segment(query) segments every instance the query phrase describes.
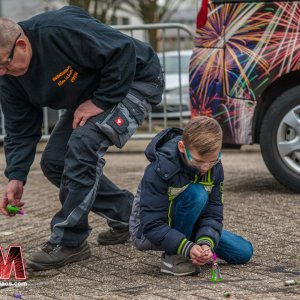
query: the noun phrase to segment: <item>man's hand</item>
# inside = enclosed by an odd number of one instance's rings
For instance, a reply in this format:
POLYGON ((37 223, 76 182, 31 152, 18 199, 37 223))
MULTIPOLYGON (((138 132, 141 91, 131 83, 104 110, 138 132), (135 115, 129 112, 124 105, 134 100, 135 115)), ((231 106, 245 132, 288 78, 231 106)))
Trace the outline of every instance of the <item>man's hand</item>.
POLYGON ((23 181, 17 180, 10 180, 8 184, 6 190, 6 191, 3 196, 2 200, 0 204, 0 213, 7 216, 15 216, 15 214, 9 214, 6 210, 6 206, 9 204, 14 205, 18 207, 22 207, 24 204, 21 200, 23 193, 23 181))
POLYGON ((75 110, 73 122, 73 129, 75 129, 78 125, 82 126, 86 123, 88 119, 101 113, 104 112, 101 108, 98 108, 91 100, 87 100, 80 105, 79 105, 77 109, 75 110))
POLYGON ((192 263, 196 265, 203 265, 210 261, 211 257, 212 259, 213 254, 209 246, 205 245, 199 246, 201 245, 194 245, 191 250, 190 252, 190 256, 192 260, 192 263))

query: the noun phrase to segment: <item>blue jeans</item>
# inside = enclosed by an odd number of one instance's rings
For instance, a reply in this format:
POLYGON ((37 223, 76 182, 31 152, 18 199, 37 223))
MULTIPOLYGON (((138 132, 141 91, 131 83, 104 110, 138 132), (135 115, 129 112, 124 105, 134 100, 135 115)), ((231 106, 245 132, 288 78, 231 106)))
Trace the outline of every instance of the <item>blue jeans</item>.
MULTIPOLYGON (((198 219, 205 210, 208 202, 208 195, 204 187, 200 184, 191 184, 188 188, 175 198, 175 204, 172 226, 173 228, 186 235, 187 239, 193 240, 193 233, 195 225, 198 219)), ((218 246, 214 249, 218 257, 232 264, 240 264, 248 262, 251 258, 253 254, 253 248, 251 243, 242 237, 225 230, 222 230, 221 237, 218 246)))

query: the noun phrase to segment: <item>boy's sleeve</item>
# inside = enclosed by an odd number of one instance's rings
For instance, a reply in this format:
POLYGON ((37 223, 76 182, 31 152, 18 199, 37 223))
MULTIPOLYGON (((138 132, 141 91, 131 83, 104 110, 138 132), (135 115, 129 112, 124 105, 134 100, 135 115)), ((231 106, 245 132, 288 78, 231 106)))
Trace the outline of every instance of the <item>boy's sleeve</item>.
POLYGON ((170 204, 168 196, 168 187, 167 182, 162 179, 155 171, 153 164, 151 164, 146 170, 142 182, 142 187, 140 205, 141 210, 140 215, 142 230, 143 234, 150 242, 164 250, 168 254, 181 254, 189 257, 190 250, 195 244, 195 243, 188 241, 185 235, 170 227, 169 214, 170 204))
POLYGON ((222 230, 223 212, 223 183, 224 177, 222 165, 220 164, 217 170, 217 175, 211 192, 209 196, 208 204, 204 213, 200 217, 198 221, 198 229, 196 233, 196 238, 195 240, 197 244, 206 244, 212 248, 216 248, 219 242, 222 230))

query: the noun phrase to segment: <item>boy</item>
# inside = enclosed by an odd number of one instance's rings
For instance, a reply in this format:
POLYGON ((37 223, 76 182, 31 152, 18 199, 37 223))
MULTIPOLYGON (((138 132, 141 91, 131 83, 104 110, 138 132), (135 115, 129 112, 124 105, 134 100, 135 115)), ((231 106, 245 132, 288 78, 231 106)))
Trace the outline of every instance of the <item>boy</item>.
POLYGON ((206 264, 211 260, 214 252, 222 259, 233 264, 245 263, 250 260, 253 254, 253 248, 250 242, 241 237, 222 229, 223 211, 223 170, 221 161, 222 131, 216 120, 203 116, 191 119, 184 130, 176 128, 166 129, 158 134, 147 147, 145 153, 150 163, 146 169, 134 200, 130 221, 130 230, 134 245, 140 250, 160 250, 164 252, 161 258, 161 272, 179 276, 196 274, 200 271, 199 266, 206 264))

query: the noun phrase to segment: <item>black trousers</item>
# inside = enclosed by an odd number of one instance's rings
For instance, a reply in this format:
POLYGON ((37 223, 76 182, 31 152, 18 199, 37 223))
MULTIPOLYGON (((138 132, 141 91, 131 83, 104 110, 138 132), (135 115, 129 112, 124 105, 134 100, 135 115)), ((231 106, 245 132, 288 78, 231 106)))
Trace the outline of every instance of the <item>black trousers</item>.
POLYGON ((62 207, 55 215, 51 222, 52 233, 49 241, 54 244, 59 244, 65 246, 79 246, 89 235, 91 228, 88 223, 88 215, 91 210, 96 213, 106 218, 109 226, 115 229, 128 228, 133 199, 133 194, 128 191, 118 187, 103 174, 103 168, 105 164, 104 156, 109 146, 118 139, 118 133, 123 138, 118 141, 123 145, 134 132, 137 126, 141 124, 143 116, 146 117, 151 108, 149 103, 156 104, 160 102, 165 83, 161 72, 153 82, 135 82, 123 102, 119 104, 113 112, 107 111, 89 119, 84 126, 80 126, 72 130, 73 113, 66 111, 61 117, 53 131, 43 154, 41 162, 41 167, 46 177, 55 185, 60 188, 59 196, 62 207), (119 129, 110 131, 101 125, 110 123, 115 126, 115 119, 107 120, 111 114, 113 119, 119 112, 122 117, 128 118, 125 123, 129 126, 127 133, 122 134, 119 129), (133 100, 127 110, 125 104, 133 100))
POLYGON ((50 240, 53 243, 68 246, 78 246, 86 239, 92 229, 88 224, 88 215, 91 210, 101 215, 107 219, 108 225, 116 229, 121 229, 127 227, 132 206, 133 196, 129 191, 119 188, 102 173, 105 164, 104 155, 107 149, 112 144, 105 135, 101 133, 95 123, 103 120, 105 114, 91 118, 84 126, 72 130, 73 113, 66 111, 61 117, 53 131, 43 154, 41 162, 42 169, 46 177, 55 185, 60 188, 60 199, 62 206, 61 210, 53 217, 51 224, 52 234, 50 240))

